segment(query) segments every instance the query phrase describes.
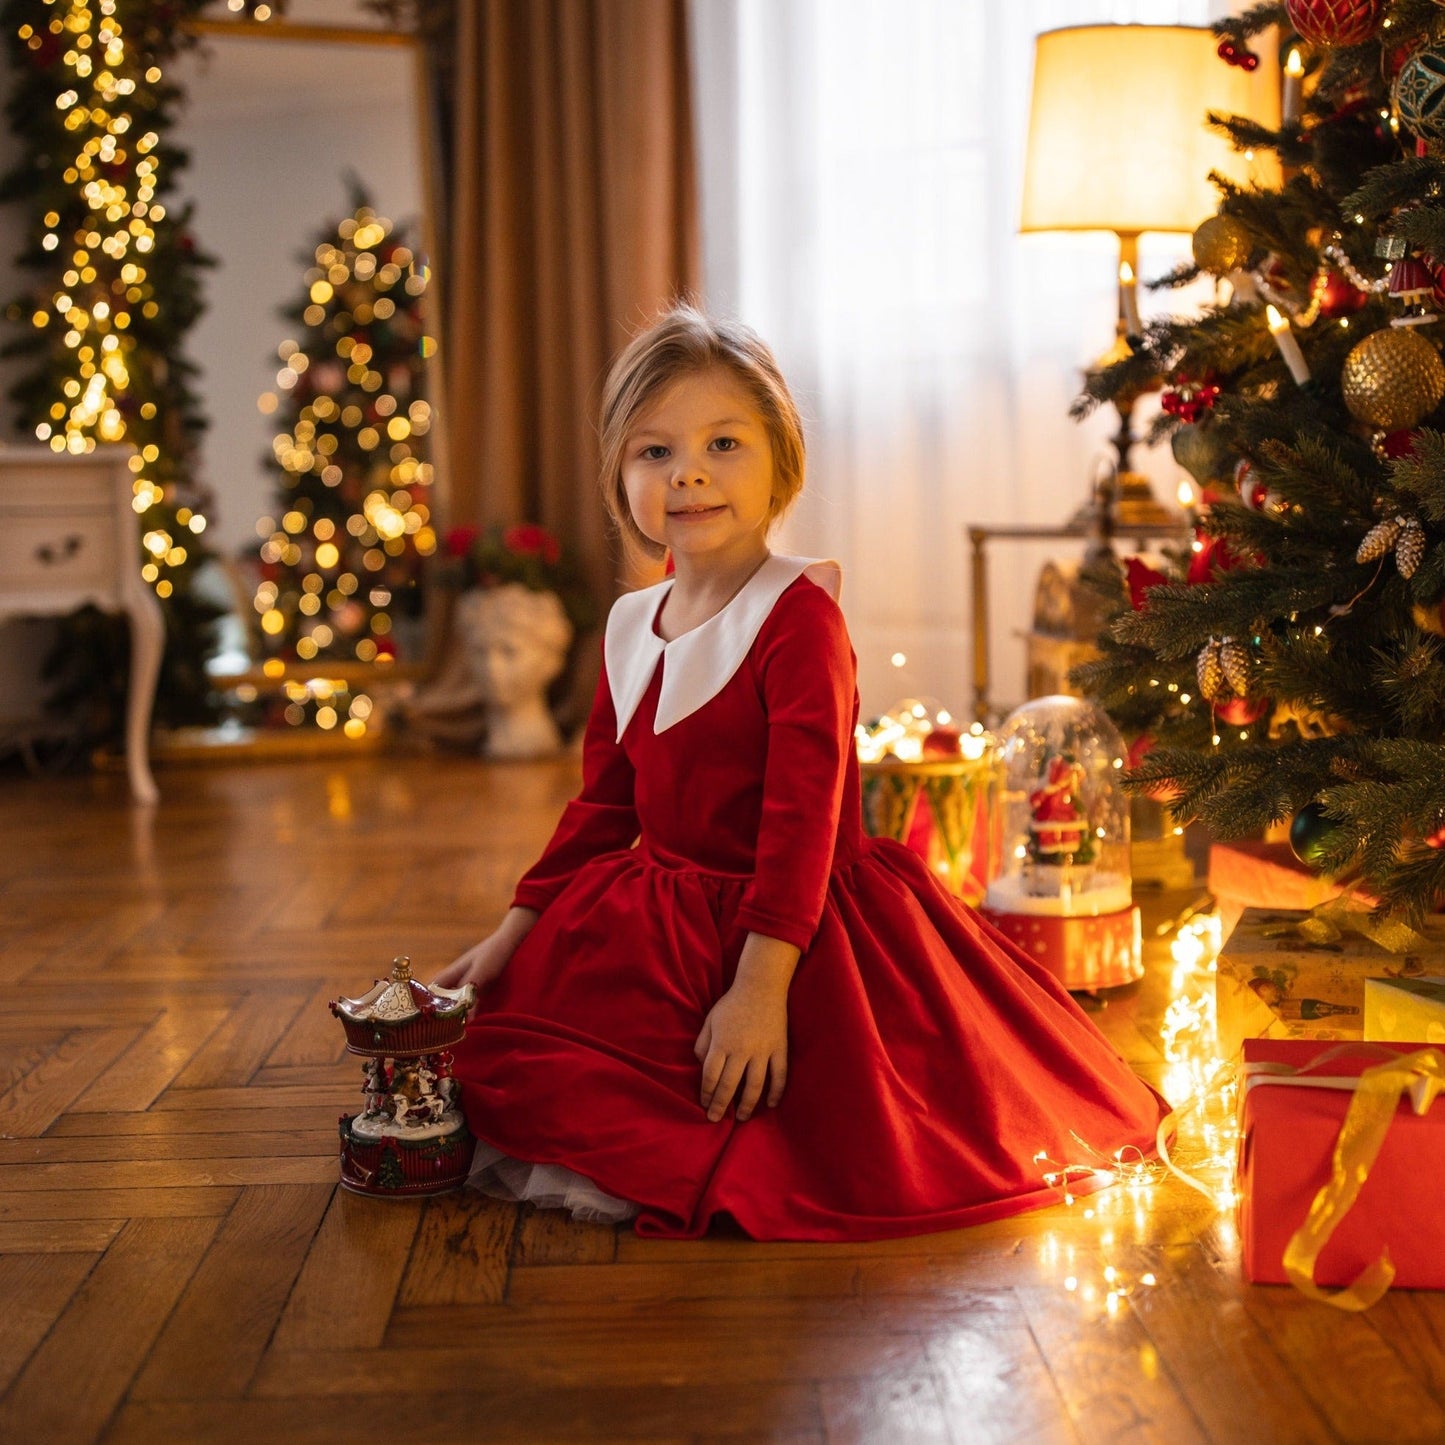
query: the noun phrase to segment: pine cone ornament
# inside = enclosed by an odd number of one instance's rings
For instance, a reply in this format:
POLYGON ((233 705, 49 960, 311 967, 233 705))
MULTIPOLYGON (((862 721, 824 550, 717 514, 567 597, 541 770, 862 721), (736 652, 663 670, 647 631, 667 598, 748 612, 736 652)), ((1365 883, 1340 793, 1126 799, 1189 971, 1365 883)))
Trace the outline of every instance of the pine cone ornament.
POLYGON ((1197 658, 1196 671, 1200 693, 1208 702, 1215 702, 1225 689, 1225 674, 1221 656, 1221 643, 1212 638, 1201 650, 1197 658))
POLYGON ((1413 518, 1396 518, 1401 524, 1396 545, 1396 566, 1401 577, 1408 579, 1412 577, 1423 559, 1426 546, 1426 537, 1420 522, 1413 518))
POLYGON ((1382 556, 1394 546, 1400 534, 1402 519, 1394 518, 1379 523, 1368 532, 1361 542, 1356 553, 1356 563, 1368 563, 1382 556))
POLYGON ((1247 694, 1251 659, 1249 648, 1244 643, 1226 636, 1219 645, 1219 660, 1225 685, 1237 696, 1243 697, 1247 694))

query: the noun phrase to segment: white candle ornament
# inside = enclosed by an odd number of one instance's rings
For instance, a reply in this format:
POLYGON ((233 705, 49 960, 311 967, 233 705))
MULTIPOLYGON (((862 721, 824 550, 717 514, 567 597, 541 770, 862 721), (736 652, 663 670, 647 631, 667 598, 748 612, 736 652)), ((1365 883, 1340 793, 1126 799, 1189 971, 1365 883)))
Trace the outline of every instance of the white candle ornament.
POLYGON ((1119 269, 1120 294, 1127 335, 1142 335, 1142 330, 1137 300, 1137 285, 1132 267, 1128 262, 1121 262, 1119 269))
POLYGON ((1304 69, 1299 49, 1291 49, 1284 71, 1282 106, 1282 117, 1285 126, 1298 121, 1301 105, 1302 81, 1304 69))
POLYGON ((1273 335, 1280 353, 1297 385, 1303 385, 1310 380, 1310 371, 1306 360, 1293 334, 1289 321, 1272 304, 1266 307, 1269 329, 1273 335))

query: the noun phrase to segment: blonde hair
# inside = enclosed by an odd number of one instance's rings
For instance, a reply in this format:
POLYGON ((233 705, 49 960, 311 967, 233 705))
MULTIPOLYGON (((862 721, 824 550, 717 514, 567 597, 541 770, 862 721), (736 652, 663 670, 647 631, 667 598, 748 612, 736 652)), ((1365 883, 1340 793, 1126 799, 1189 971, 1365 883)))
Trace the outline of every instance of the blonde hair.
POLYGON ((773 489, 768 518, 770 526, 781 517, 803 489, 806 449, 800 415, 772 352, 756 333, 740 323, 713 319, 691 305, 677 304, 632 339, 613 362, 604 385, 600 415, 601 485, 606 508, 624 537, 653 557, 661 556, 665 548, 644 536, 631 515, 622 478, 622 461, 626 442, 641 413, 660 393, 682 377, 715 367, 725 368, 747 392, 763 422, 770 444, 773 467, 773 489))

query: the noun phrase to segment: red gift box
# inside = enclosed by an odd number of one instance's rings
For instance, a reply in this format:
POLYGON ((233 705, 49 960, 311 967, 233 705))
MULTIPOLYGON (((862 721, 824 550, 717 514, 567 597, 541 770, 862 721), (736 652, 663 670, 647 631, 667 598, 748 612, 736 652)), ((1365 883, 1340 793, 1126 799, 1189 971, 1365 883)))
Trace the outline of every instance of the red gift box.
POLYGON ((1342 893, 1341 886, 1298 861, 1287 843, 1272 843, 1255 840, 1238 840, 1226 843, 1216 843, 1210 846, 1207 885, 1218 902, 1223 937, 1228 937, 1246 907, 1308 911, 1342 893))
MULTIPOLYGON (((1368 1069, 1429 1047, 1414 1043, 1322 1044, 1315 1040, 1248 1039, 1243 1042, 1238 1173, 1239 1217, 1244 1273, 1251 1282, 1290 1283, 1283 1263, 1287 1246, 1332 1175, 1335 1148, 1360 1076, 1368 1069)), ((1388 1249, 1396 1285, 1409 1288, 1445 1288, 1445 1218, 1438 1201, 1438 1181, 1445 1176, 1445 1102, 1438 1101, 1419 1115, 1409 1093, 1400 1095, 1378 1154, 1353 1204, 1320 1250, 1313 1275, 1316 1286, 1350 1285, 1388 1249)), ((1436 1068, 1445 1069, 1445 1058, 1435 1049, 1436 1068)))

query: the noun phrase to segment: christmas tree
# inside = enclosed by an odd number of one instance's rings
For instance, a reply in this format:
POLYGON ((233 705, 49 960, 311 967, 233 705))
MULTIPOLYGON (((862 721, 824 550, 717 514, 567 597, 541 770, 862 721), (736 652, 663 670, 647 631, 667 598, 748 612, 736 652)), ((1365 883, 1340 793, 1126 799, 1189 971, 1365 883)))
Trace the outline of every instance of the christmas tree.
POLYGON ((278 388, 261 399, 281 423, 267 464, 279 477, 278 516, 262 520, 261 572, 255 600, 269 658, 279 662, 374 662, 399 655, 393 623, 398 614, 419 616, 419 567, 437 548, 427 500, 433 475, 426 448, 433 410, 424 396, 425 364, 437 347, 426 331, 422 307, 430 269, 368 202, 364 189, 353 179, 350 216, 325 228, 312 254, 305 256, 304 299, 283 314, 300 329, 279 347, 278 388))
POLYGON ((1219 25, 1221 63, 1256 63, 1252 49, 1277 42, 1286 64, 1284 120, 1277 133, 1238 118, 1210 117, 1242 148, 1277 152, 1284 178, 1279 188, 1239 188, 1220 182, 1220 209, 1194 233, 1195 262, 1158 284, 1182 285, 1204 270, 1220 279, 1217 302, 1196 319, 1160 319, 1131 340, 1132 355, 1091 378, 1081 409, 1132 390, 1165 387, 1155 438, 1171 435, 1175 456, 1201 484, 1195 544, 1162 573, 1135 559, 1107 578, 1117 608, 1096 661, 1075 675, 1133 737, 1131 786, 1172 800, 1177 818, 1200 818, 1215 837, 1242 837, 1288 821, 1296 851, 1324 873, 1361 882, 1389 912, 1416 919, 1445 896, 1445 370, 1440 357, 1445 282, 1445 10, 1433 0, 1295 0, 1260 6, 1219 25))
MULTIPOLYGON (((188 157, 169 141, 181 92, 168 77, 173 59, 197 43, 185 24, 212 0, 129 0, 124 6, 56 5, 43 0, 0 0, 0 17, 13 78, 5 115, 19 155, 0 181, 0 201, 25 207, 27 238, 16 263, 34 278, 6 307, 6 319, 24 329, 6 340, 0 355, 24 358, 28 366, 9 391, 21 432, 58 450, 82 455, 107 444, 128 446, 141 536, 135 562, 160 599, 168 629, 157 699, 157 717, 175 724, 209 720, 211 705, 205 667, 218 610, 195 593, 192 583, 203 560, 206 498, 195 477, 197 441, 206 424, 192 382, 196 370, 183 354, 184 336, 202 311, 199 270, 215 262, 196 248, 187 206, 174 215, 165 201, 188 157)), ((82 718, 88 736, 119 735, 124 715, 128 634, 125 620, 88 608, 65 620, 47 672, 59 682, 51 702, 82 718)))

